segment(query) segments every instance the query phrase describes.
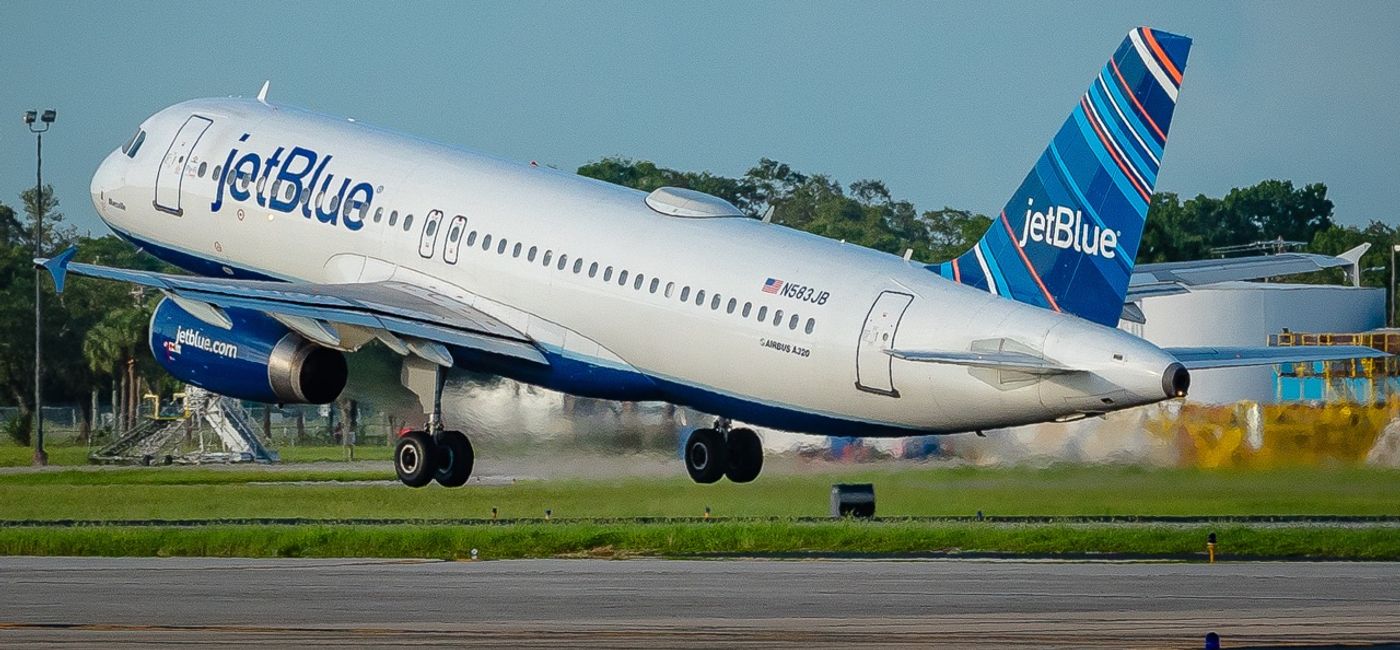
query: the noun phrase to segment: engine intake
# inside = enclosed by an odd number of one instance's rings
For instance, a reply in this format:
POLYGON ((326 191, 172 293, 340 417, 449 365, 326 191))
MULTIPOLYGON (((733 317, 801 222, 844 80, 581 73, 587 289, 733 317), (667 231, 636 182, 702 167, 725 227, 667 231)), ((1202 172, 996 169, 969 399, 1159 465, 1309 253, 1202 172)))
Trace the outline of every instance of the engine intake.
POLYGON ((343 352, 318 345, 293 332, 277 321, 257 311, 233 308, 224 310, 233 326, 226 330, 195 318, 167 297, 157 307, 150 323, 150 347, 158 363, 178 379, 220 394, 257 402, 287 404, 322 404, 334 401, 343 390, 348 379, 347 364, 343 352))

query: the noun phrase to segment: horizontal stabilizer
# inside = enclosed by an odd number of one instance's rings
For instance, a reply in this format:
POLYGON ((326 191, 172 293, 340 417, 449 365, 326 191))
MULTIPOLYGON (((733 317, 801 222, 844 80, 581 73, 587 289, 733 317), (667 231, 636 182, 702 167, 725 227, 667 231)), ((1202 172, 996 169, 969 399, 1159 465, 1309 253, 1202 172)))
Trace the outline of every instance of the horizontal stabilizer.
POLYGON ((1284 254, 1238 258, 1195 260, 1191 261, 1141 264, 1134 269, 1130 287, 1164 283, 1177 283, 1188 286, 1194 286, 1231 281, 1243 281, 1313 272, 1330 268, 1352 266, 1353 261, 1343 256, 1337 256, 1301 253, 1282 253, 1284 254))
POLYGON ((890 356, 907 361, 956 365, 979 368, 1013 371, 1034 375, 1058 375, 1082 372, 1078 369, 1070 368, 1036 355, 1007 350, 993 351, 966 351, 962 352, 899 350, 886 350, 890 356))
POLYGON ((1391 356, 1371 347, 1357 346, 1287 346, 1283 347, 1213 347, 1163 348, 1166 352, 1172 355, 1188 369, 1203 369, 1327 361, 1369 358, 1381 358, 1391 356))

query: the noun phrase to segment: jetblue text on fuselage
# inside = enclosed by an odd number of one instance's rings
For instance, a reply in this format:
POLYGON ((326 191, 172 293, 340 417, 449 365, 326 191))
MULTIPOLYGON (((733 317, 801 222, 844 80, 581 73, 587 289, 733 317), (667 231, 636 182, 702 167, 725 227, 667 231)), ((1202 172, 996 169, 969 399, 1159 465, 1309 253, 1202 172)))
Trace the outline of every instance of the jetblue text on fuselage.
MULTIPOLYGON (((246 202, 253 198, 258 206, 289 214, 299 211, 303 217, 334 225, 343 220, 346 229, 357 231, 363 227, 363 217, 374 197, 375 187, 367 182, 356 182, 348 177, 340 178, 338 190, 335 185, 336 173, 326 170, 334 155, 324 154, 299 146, 287 147, 279 146, 268 156, 264 157, 255 152, 245 152, 240 157, 238 146, 231 149, 224 162, 211 210, 216 213, 223 207, 225 190, 232 201, 246 202), (316 198, 313 205, 313 190, 316 198)), ((245 132, 238 142, 246 142, 250 136, 245 132)))
POLYGON ((1119 232, 1084 222, 1082 211, 1060 206, 1052 206, 1043 212, 1034 212, 1034 201, 1030 198, 1023 224, 1023 230, 1020 236, 1019 244, 1023 249, 1028 241, 1041 242, 1060 249, 1077 251, 1112 259, 1116 256, 1119 232))

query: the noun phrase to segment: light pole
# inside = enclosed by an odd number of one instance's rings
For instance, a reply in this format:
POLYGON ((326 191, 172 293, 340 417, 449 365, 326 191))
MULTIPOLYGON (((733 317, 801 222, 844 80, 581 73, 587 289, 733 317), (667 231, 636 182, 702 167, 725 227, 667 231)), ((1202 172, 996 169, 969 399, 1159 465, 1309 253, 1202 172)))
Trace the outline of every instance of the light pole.
POLYGON ((1396 279, 1396 253, 1400 251, 1400 244, 1393 244, 1391 250, 1391 277, 1390 284, 1388 288, 1388 303, 1387 326, 1393 328, 1395 324, 1395 301, 1396 279))
MULTIPOLYGON (((42 347, 41 292, 42 270, 35 268, 35 365, 34 369, 35 395, 33 416, 35 437, 34 442, 33 464, 39 466, 47 465, 48 457, 44 447, 42 412, 42 347)), ((36 258, 43 257, 43 218, 45 207, 42 178, 42 134, 49 129, 56 118, 56 110, 46 109, 41 114, 37 111, 26 111, 23 115, 23 120, 31 132, 36 135, 36 174, 34 252, 36 258)))

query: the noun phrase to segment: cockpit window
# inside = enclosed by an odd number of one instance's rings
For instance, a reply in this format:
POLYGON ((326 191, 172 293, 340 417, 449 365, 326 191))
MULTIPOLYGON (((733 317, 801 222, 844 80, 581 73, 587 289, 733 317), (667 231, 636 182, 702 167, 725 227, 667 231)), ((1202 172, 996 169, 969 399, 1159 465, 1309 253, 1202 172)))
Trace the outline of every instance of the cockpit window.
POLYGON ((138 131, 133 134, 121 147, 121 152, 126 155, 142 130, 138 128, 138 131))
POLYGON ((122 150, 130 158, 134 158, 144 142, 146 135, 145 130, 138 130, 131 140, 122 150))

